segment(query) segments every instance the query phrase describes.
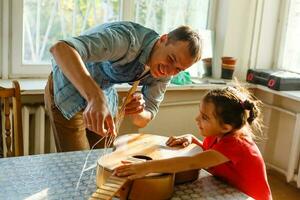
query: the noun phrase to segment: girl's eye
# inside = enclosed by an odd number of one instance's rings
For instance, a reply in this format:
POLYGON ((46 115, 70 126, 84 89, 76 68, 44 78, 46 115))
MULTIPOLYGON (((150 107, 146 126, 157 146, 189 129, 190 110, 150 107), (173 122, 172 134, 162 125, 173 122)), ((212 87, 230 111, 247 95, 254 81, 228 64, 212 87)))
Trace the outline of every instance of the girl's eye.
POLYGON ((203 115, 201 115, 201 118, 206 121, 208 120, 207 116, 203 115))

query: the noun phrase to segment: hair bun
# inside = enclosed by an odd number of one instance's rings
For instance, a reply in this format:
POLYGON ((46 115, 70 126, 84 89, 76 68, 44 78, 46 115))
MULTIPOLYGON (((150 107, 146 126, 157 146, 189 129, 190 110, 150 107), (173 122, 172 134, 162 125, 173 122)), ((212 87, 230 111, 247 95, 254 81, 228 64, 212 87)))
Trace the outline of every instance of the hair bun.
POLYGON ((250 100, 245 100, 243 104, 245 109, 248 110, 249 110, 249 116, 247 120, 248 123, 251 124, 257 116, 257 113, 255 109, 254 110, 255 106, 254 103, 249 101, 250 100))
POLYGON ((245 100, 243 103, 244 109, 252 111, 251 110, 253 109, 254 105, 253 103, 248 100, 245 100))

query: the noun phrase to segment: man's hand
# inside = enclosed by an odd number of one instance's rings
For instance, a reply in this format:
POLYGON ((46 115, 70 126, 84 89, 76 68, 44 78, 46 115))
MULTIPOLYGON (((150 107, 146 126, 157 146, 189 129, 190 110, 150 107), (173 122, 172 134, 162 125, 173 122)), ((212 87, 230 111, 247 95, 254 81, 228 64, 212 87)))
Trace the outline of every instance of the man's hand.
POLYGON ((172 136, 167 140, 166 144, 171 147, 173 146, 182 145, 184 147, 185 147, 191 144, 193 140, 193 136, 189 134, 185 135, 179 136, 172 136))
POLYGON ((126 115, 130 115, 137 114, 143 112, 143 111, 145 107, 145 100, 143 99, 143 95, 140 93, 136 93, 132 94, 132 97, 130 102, 126 105, 125 112, 126 115))
POLYGON ((106 136, 107 134, 111 134, 115 136, 116 136, 115 124, 114 123, 113 118, 107 106, 106 100, 103 95, 104 94, 98 94, 100 95, 95 95, 94 98, 89 99, 87 106, 84 111, 83 114, 84 123, 88 129, 102 136, 106 136))

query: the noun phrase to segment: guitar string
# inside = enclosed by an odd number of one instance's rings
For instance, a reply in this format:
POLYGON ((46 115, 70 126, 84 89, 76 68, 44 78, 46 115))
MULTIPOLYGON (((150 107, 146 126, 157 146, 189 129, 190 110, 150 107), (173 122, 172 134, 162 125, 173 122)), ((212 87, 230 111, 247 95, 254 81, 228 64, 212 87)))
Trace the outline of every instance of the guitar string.
MULTIPOLYGON (((97 161, 107 155, 108 151, 108 149, 114 141, 116 137, 110 134, 107 136, 105 136, 99 139, 92 147, 89 151, 87 155, 83 166, 78 180, 76 186, 76 190, 75 190, 77 193, 80 183, 83 173, 84 172, 94 168, 97 166, 97 161), (90 154, 97 144, 103 140, 105 137, 104 147, 104 151, 101 156, 101 152, 95 164, 92 165, 87 168, 86 167, 87 162, 90 154)), ((116 123, 116 128, 117 134, 119 133, 119 129, 124 118, 125 114, 125 106, 130 99, 129 95, 134 92, 139 84, 140 81, 136 81, 128 93, 128 95, 122 105, 118 113, 117 112, 116 120, 115 125, 116 123), (135 86, 136 83, 137 86, 135 86)), ((91 178, 94 170, 92 170, 90 175, 89 182, 91 181, 91 178)), ((104 170, 104 166, 100 166, 102 167, 102 170, 104 170)), ((86 193, 88 188, 87 187, 85 192, 86 193)))
POLYGON ((89 157, 90 155, 90 154, 97 144, 103 140, 103 139, 107 137, 103 137, 99 139, 92 147, 89 151, 85 159, 84 165, 83 166, 78 180, 76 186, 76 190, 77 192, 82 176, 84 171, 89 157))
MULTIPOLYGON (((92 147, 89 151, 85 159, 84 165, 83 166, 78 180, 76 186, 76 191, 77 193, 80 183, 83 173, 84 172, 94 168, 97 166, 97 161, 102 158, 106 156, 108 154, 108 150, 112 143, 114 142, 115 138, 116 137, 111 134, 107 135, 109 136, 105 136, 99 139, 92 147), (97 144, 101 142, 104 138, 105 139, 104 144, 104 149, 102 154, 100 153, 97 159, 95 164, 93 164, 87 168, 86 167, 87 162, 91 152, 95 148, 97 144)), ((90 183, 93 172, 93 169, 91 172, 90 178, 88 182, 90 183)), ((117 120, 119 123, 116 123, 119 125, 121 121, 117 120)), ((100 166, 102 167, 102 170, 104 170, 104 166, 100 166)), ((87 188, 85 192, 86 193, 88 188, 87 188)))

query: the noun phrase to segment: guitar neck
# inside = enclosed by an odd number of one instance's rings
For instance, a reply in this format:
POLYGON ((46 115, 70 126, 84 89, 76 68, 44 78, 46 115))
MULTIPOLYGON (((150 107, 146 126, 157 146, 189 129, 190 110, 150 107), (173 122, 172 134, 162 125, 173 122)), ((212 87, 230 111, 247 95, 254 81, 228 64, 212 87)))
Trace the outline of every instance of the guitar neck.
POLYGON ((103 185, 95 191, 89 199, 90 200, 111 200, 125 184, 127 181, 127 179, 125 178, 121 178, 114 176, 110 176, 103 185))
POLYGON ((121 107, 118 112, 116 116, 116 120, 115 121, 117 133, 119 133, 119 129, 124 118, 126 105, 130 102, 132 98, 132 94, 136 91, 138 86, 140 82, 140 80, 133 82, 133 85, 128 92, 123 103, 122 103, 121 107))

